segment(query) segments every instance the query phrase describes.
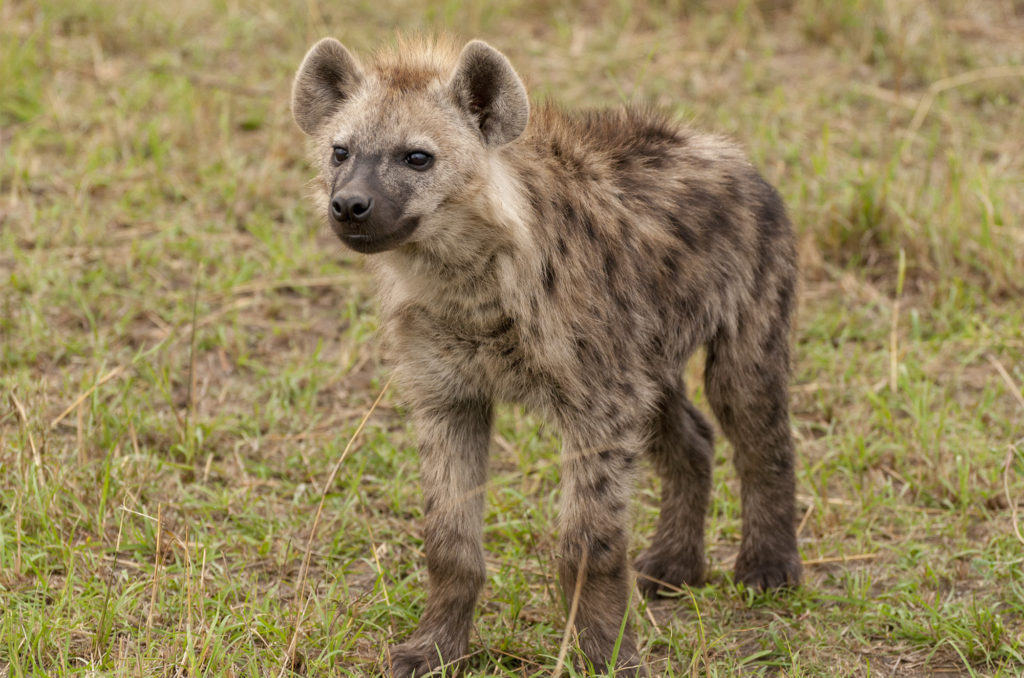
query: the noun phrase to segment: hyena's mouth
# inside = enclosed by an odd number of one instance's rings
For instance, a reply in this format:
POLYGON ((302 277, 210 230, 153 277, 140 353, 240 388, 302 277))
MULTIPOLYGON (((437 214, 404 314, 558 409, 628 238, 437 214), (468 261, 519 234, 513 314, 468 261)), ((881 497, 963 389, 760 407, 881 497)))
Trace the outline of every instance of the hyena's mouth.
POLYGON ((377 253, 398 247, 419 227, 419 217, 409 217, 402 220, 390 227, 383 227, 370 222, 360 223, 331 221, 332 229, 341 241, 353 250, 365 254, 377 253))

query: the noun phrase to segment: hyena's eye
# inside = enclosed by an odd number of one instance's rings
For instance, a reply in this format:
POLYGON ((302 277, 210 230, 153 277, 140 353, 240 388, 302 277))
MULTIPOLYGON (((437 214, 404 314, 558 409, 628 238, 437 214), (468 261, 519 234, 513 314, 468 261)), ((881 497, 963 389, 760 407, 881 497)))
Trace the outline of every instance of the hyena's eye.
POLYGON ((347 149, 343 147, 339 146, 333 146, 332 161, 333 165, 338 166, 345 160, 349 157, 349 153, 347 149))
POLYGON ((405 162, 412 168, 421 171, 428 169, 433 164, 434 158, 432 155, 422 151, 412 151, 405 156, 405 162))

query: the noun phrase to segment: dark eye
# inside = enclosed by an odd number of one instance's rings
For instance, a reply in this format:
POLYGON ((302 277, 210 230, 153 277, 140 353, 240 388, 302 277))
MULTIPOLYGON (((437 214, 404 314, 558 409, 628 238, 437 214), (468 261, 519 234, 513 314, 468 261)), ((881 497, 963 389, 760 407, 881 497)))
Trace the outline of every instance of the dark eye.
POLYGON ((422 151, 412 151, 405 156, 405 163, 414 169, 422 171, 427 169, 433 164, 434 158, 432 155, 422 151))
POLYGON ((332 163, 336 166, 341 164, 345 160, 349 157, 349 153, 347 149, 343 147, 339 146, 334 146, 332 156, 332 163))

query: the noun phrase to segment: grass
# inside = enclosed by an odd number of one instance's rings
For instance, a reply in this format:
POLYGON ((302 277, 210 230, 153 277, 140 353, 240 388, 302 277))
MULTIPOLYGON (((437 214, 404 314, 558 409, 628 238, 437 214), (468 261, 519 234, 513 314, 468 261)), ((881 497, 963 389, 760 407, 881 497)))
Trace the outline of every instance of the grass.
MULTIPOLYGON (((0 675, 367 675, 380 665, 386 646, 411 632, 424 601, 420 495, 413 437, 389 389, 324 493, 333 468, 388 379, 377 346, 372 282, 359 263, 315 223, 302 197, 311 174, 287 108, 291 75, 309 43, 331 33, 358 51, 392 39, 395 30, 449 30, 490 40, 509 54, 538 96, 576 107, 645 100, 741 141, 783 194, 800 231, 803 281, 792 392, 793 428, 798 438, 800 535, 807 584, 791 594, 754 595, 730 582, 739 537, 738 488, 722 442, 707 536, 714 575, 710 585, 658 604, 634 603, 631 619, 655 675, 1020 675, 1024 670, 1024 550, 1017 515, 1024 492, 1024 276, 1024 7, 1016 0, 970 4, 897 0, 591 1, 272 3, 1 0, 0 25, 0 675)), ((488 582, 473 632, 469 675, 532 676, 553 673, 566 618, 552 568, 558 478, 557 439, 517 407, 501 410, 487 496, 488 582)), ((657 491, 652 480, 636 498, 634 553, 653 529, 657 491)), ((688 367, 698 404, 702 401, 697 364, 688 367)))

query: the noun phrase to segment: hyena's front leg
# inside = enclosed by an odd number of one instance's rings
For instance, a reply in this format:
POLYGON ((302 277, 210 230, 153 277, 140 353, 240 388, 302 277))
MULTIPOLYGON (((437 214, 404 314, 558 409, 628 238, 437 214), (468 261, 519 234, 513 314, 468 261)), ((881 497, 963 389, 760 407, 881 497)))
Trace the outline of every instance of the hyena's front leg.
POLYGON ((416 411, 415 417, 420 446, 422 482, 425 500, 425 527, 424 542, 429 578, 428 600, 418 628, 407 641, 389 649, 393 675, 397 678, 426 675, 443 664, 455 663, 466 654, 475 604, 485 579, 485 566, 482 545, 482 515, 492 414, 491 403, 480 399, 436 404, 416 411))
POLYGON ((628 502, 641 447, 637 441, 587 448, 566 440, 563 455, 561 523, 559 572, 566 605, 569 610, 579 587, 578 605, 574 622, 582 650, 597 671, 602 674, 612 662, 617 641, 619 649, 615 665, 618 675, 642 675, 643 671, 631 627, 628 623, 623 631, 623 620, 628 611, 630 579, 627 557, 628 502))

